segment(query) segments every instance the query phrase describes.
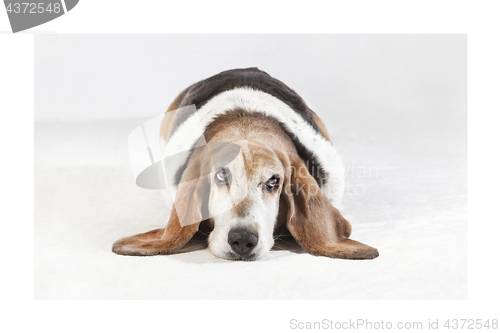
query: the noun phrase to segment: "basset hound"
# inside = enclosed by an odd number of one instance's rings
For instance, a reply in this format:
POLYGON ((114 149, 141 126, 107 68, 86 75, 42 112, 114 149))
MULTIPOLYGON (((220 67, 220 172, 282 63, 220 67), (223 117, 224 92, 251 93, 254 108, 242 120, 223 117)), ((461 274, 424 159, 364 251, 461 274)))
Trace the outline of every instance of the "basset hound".
POLYGON ((142 256, 176 254, 199 230, 208 233, 208 248, 215 257, 232 260, 257 260, 269 253, 274 243, 274 235, 288 231, 300 246, 311 255, 348 259, 372 259, 378 257, 377 249, 350 239, 351 225, 338 211, 344 189, 344 165, 330 139, 324 124, 299 95, 283 83, 257 68, 228 70, 192 85, 180 93, 165 113, 160 130, 164 149, 171 152, 163 156, 173 156, 164 168, 164 177, 172 190, 170 199, 171 213, 166 227, 118 240, 113 245, 112 251, 118 254, 142 256))

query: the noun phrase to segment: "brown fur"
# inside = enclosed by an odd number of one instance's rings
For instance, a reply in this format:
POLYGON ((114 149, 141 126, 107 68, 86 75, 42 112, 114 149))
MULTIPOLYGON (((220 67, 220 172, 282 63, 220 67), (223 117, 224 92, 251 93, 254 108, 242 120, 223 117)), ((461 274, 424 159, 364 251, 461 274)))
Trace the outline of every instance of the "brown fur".
POLYGON ((243 218, 248 215, 249 210, 251 207, 252 202, 248 199, 250 198, 247 198, 245 199, 234 207, 235 209, 235 215, 238 217, 243 218))
POLYGON ((378 257, 378 251, 370 246, 348 239, 351 233, 351 225, 322 193, 317 184, 309 174, 299 171, 306 168, 303 161, 292 155, 291 164, 293 166, 291 175, 287 180, 284 196, 287 202, 288 212, 286 225, 291 234, 303 249, 314 255, 346 259, 372 259, 378 257))
POLYGON ((309 109, 311 116, 319 131, 329 142, 330 140, 325 124, 324 126, 324 124, 314 111, 313 111, 309 109))
POLYGON ((184 96, 189 88, 179 94, 169 107, 161 124, 160 133, 162 138, 167 141, 170 136, 180 120, 182 119, 182 112, 175 111, 184 105, 182 105, 182 100, 184 96))

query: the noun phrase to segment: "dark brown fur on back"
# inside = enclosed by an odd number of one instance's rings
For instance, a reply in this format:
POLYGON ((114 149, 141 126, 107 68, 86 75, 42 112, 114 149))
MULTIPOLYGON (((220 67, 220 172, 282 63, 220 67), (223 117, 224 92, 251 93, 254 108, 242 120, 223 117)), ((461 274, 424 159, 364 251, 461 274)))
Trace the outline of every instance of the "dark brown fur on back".
MULTIPOLYGON (((240 87, 247 87, 262 91, 278 98, 303 117, 315 130, 319 130, 314 120, 310 110, 302 98, 294 91, 287 86, 282 82, 272 77, 265 72, 253 67, 254 68, 236 69, 225 71, 192 85, 182 92, 178 99, 175 108, 179 108, 185 106, 194 104, 198 110, 213 97, 225 91, 240 87)), ((180 124, 190 115, 186 114, 184 119, 182 119, 177 123, 180 124)))

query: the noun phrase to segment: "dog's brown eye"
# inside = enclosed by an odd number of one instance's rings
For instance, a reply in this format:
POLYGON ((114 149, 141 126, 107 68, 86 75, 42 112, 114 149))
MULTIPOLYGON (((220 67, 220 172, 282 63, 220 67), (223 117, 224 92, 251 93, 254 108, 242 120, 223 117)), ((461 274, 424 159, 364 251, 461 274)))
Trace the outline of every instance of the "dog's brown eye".
POLYGON ((223 168, 219 170, 218 170, 215 175, 215 179, 218 185, 222 186, 225 185, 229 185, 230 183, 230 171, 227 169, 223 168))
POLYGON ((272 176, 265 184, 265 188, 269 191, 273 191, 278 188, 279 184, 279 177, 275 176, 272 176))

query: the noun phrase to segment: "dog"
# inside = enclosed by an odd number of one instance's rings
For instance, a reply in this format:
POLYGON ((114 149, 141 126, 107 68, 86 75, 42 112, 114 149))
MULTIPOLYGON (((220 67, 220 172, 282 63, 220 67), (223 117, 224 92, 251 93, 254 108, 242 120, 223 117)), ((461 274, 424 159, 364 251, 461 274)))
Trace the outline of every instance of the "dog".
POLYGON ((344 189, 344 166, 330 139, 324 124, 299 95, 283 83, 257 68, 228 70, 192 85, 180 93, 165 113, 160 129, 163 149, 173 151, 189 150, 188 154, 178 154, 165 177, 174 190, 170 216, 166 227, 118 240, 113 244, 112 251, 122 255, 146 256, 176 254, 199 230, 208 233, 208 248, 213 255, 222 259, 251 261, 260 259, 270 252, 276 234, 288 232, 304 250, 312 255, 346 259, 372 259, 379 256, 377 249, 350 239, 351 225, 338 210, 344 189))

